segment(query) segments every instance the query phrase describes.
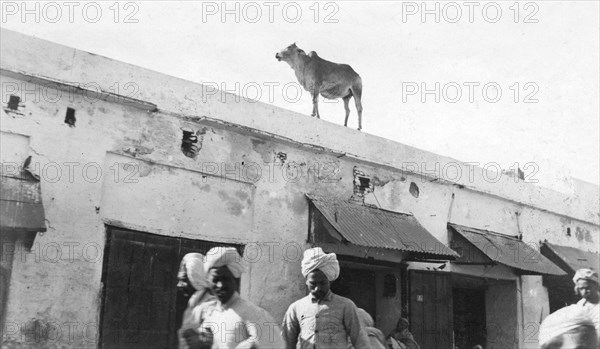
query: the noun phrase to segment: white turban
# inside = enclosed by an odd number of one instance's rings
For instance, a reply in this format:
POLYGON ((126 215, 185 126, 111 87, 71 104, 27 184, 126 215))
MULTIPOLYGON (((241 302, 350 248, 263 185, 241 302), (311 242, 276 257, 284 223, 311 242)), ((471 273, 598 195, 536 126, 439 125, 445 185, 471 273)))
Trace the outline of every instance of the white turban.
POLYGON ((340 270, 339 264, 335 253, 326 254, 319 246, 305 251, 301 265, 303 276, 306 278, 309 273, 317 269, 324 273, 329 281, 333 281, 338 278, 340 270))
POLYGON ((208 286, 206 279, 206 275, 204 271, 204 256, 199 253, 188 253, 183 257, 182 262, 184 264, 188 279, 194 288, 198 291, 202 290, 208 286))
POLYGON ((585 311, 583 311, 582 307, 575 305, 571 305, 560 309, 546 317, 540 326, 539 335, 539 342, 540 346, 543 346, 556 338, 565 334, 570 333, 584 326, 594 327, 594 323, 585 311))
POLYGON ((590 269, 581 269, 577 270, 573 278, 573 282, 575 283, 579 280, 586 280, 594 282, 597 284, 599 283, 598 273, 590 269))
POLYGON ((240 278, 242 273, 244 272, 244 268, 242 264, 242 258, 234 247, 214 247, 207 252, 206 257, 206 261, 204 265, 204 270, 207 274, 211 268, 218 268, 223 266, 227 266, 235 278, 240 278))

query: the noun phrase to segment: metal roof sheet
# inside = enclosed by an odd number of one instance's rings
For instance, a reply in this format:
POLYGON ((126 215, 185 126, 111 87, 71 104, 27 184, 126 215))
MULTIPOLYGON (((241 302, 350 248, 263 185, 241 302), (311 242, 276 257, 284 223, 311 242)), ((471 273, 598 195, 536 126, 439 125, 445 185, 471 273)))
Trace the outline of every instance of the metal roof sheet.
POLYGON ((545 257, 538 251, 524 242, 516 238, 489 231, 448 223, 450 227, 465 238, 476 248, 482 252, 493 261, 520 270, 523 274, 531 273, 535 274, 564 275, 565 272, 545 257))
POLYGON ((39 180, 34 177, 24 170, 21 175, 13 176, 2 175, 0 178, 0 229, 5 230, 16 230, 34 232, 46 232, 44 209, 41 198, 41 188, 39 180))
POLYGON ((543 242, 541 251, 543 255, 552 259, 552 256, 546 252, 544 247, 546 247, 565 264, 571 270, 564 270, 571 274, 575 273, 578 269, 589 268, 598 271, 600 268, 600 255, 597 253, 584 251, 577 248, 557 245, 546 242, 543 242))
POLYGON ((429 254, 448 259, 458 257, 458 254, 438 240, 420 224, 413 215, 389 211, 329 197, 323 197, 313 194, 305 194, 309 199, 343 238, 354 245, 429 254))

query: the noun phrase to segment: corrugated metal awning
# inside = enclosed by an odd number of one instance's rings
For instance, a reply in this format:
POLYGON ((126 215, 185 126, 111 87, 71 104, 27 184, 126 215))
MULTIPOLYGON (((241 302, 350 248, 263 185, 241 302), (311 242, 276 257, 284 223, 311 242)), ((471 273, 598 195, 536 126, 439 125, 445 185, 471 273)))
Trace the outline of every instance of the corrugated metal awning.
POLYGON ((20 175, 4 175, 0 176, 0 228, 3 231, 32 232, 46 232, 44 207, 42 205, 40 181, 27 171, 22 171, 20 175))
POLYGON ((600 257, 598 253, 584 251, 577 248, 557 245, 545 242, 542 245, 540 250, 542 254, 554 262, 569 274, 574 274, 578 269, 589 268, 598 271, 600 267, 600 257))
POLYGON ((428 255, 436 258, 453 259, 459 255, 438 240, 420 224, 414 216, 409 214, 399 213, 328 197, 323 197, 313 194, 306 194, 309 200, 333 227, 348 243, 360 246, 402 251, 428 255))
POLYGON ((516 238, 490 231, 477 229, 450 223, 447 225, 467 240, 473 246, 494 262, 499 263, 518 270, 522 274, 530 274, 537 275, 541 274, 554 275, 564 275, 565 272, 533 248, 526 243, 516 238))

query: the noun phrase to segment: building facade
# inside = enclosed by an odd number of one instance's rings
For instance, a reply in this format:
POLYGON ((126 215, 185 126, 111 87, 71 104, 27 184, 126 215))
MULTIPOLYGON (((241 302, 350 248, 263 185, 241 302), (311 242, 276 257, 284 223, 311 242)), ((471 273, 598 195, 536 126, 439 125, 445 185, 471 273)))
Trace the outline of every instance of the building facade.
POLYGON ((598 187, 579 183, 570 194, 555 192, 510 176, 333 124, 110 59, 2 29, 2 114, 0 118, 2 166, 2 346, 9 348, 172 347, 183 304, 175 289, 176 273, 182 256, 189 251, 205 252, 215 245, 235 245, 243 255, 246 271, 241 280, 241 294, 266 309, 279 321, 291 302, 307 294, 299 267, 303 250, 315 245, 338 254, 343 272, 332 288, 368 311, 384 334, 391 332, 401 315, 410 319, 412 332, 423 348, 469 348, 478 343, 487 348, 537 348, 537 327, 550 310, 549 300, 568 275, 569 258, 559 253, 540 254, 545 248, 587 255, 589 267, 598 269, 599 214, 598 187))

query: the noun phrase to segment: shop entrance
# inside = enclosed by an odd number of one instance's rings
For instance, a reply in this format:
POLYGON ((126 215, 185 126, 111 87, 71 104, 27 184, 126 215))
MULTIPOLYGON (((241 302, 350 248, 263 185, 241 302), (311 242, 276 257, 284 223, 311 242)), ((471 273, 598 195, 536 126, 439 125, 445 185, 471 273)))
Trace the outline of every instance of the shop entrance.
POLYGON ((454 330, 454 341, 456 349, 470 349, 477 345, 486 346, 486 326, 485 303, 485 291, 481 289, 459 288, 453 288, 453 308, 454 330))

